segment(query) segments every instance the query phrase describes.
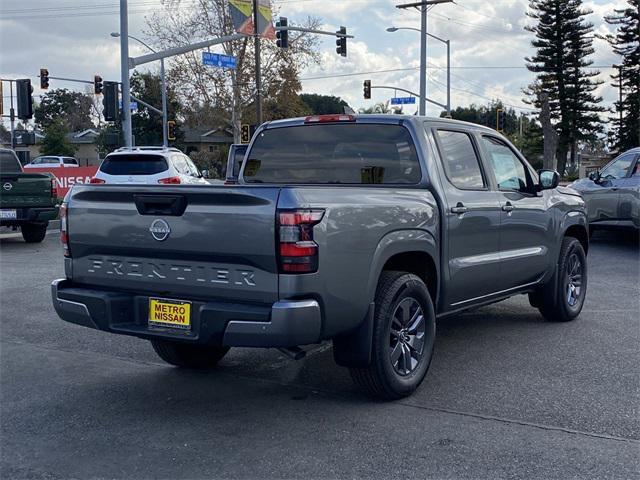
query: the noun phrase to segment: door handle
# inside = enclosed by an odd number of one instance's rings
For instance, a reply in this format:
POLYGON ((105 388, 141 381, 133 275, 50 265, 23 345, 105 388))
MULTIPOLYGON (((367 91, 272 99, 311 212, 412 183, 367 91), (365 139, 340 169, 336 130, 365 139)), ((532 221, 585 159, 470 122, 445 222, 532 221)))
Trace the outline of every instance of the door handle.
POLYGON ((508 203, 502 206, 502 211, 508 212, 512 212, 515 208, 512 204, 508 202, 508 203))
POLYGON ((617 187, 612 187, 612 189, 611 190, 615 192, 616 190, 617 192, 619 188, 617 187))
POLYGON ((465 204, 459 203, 456 206, 451 208, 451 212, 455 214, 463 214, 467 212, 468 212, 468 208, 463 205, 465 204))

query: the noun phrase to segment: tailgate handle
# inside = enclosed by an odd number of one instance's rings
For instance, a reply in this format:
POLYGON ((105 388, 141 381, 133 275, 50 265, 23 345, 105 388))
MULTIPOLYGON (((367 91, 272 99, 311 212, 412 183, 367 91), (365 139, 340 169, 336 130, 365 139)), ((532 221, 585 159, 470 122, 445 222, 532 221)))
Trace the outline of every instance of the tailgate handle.
POLYGON ((175 195, 134 195, 134 201, 138 211, 142 215, 154 215, 177 216, 181 216, 186 209, 187 203, 185 196, 175 195))

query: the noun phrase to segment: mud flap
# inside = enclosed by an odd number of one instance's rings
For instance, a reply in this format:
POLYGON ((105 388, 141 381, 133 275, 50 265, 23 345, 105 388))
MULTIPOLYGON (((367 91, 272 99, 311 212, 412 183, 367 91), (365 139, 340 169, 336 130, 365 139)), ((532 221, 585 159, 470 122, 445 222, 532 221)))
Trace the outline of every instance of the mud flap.
POLYGON ((334 359, 337 364, 344 367, 359 368, 366 368, 371 364, 372 350, 373 328, 374 320, 375 304, 373 301, 369 306, 365 319, 359 327, 348 333, 337 337, 333 339, 333 347, 334 359))

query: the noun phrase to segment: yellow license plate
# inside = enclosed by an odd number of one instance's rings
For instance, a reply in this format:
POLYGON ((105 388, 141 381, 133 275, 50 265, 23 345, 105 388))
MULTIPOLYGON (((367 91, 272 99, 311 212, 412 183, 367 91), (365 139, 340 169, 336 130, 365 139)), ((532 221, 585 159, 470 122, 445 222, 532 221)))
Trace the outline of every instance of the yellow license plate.
POLYGON ((149 310, 148 321, 150 326, 175 328, 182 329, 191 329, 191 324, 190 320, 191 314, 191 302, 154 298, 149 298, 149 310))

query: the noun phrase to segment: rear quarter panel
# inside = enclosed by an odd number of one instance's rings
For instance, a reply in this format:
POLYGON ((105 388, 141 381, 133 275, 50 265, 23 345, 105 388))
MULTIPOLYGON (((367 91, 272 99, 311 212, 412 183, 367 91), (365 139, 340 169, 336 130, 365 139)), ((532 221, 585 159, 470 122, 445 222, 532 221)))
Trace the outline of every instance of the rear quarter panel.
POLYGON ((281 299, 294 298, 314 298, 323 304, 323 338, 329 338, 358 326, 364 319, 369 305, 373 300, 379 274, 386 260, 396 253, 411 251, 423 251, 431 254, 437 266, 438 260, 435 238, 438 238, 438 212, 434 196, 424 188, 339 187, 286 187, 281 193, 278 205, 280 209, 295 208, 325 208, 325 214, 321 223, 314 228, 314 238, 319 246, 319 268, 317 273, 306 275, 279 275, 279 293, 281 299))

